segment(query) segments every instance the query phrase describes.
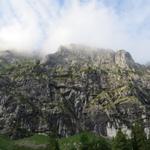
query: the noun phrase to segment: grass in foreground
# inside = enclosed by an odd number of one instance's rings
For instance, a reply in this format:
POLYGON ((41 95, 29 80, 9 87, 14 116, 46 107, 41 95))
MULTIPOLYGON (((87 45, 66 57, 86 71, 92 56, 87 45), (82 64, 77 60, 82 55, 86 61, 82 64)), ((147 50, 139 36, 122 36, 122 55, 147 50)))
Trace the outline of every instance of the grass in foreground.
MULTIPOLYGON (((47 147, 48 144, 50 144, 50 137, 46 135, 36 134, 32 136, 27 138, 16 140, 11 140, 6 137, 2 136, 0 138, 0 150, 51 150, 50 147, 47 147)), ((65 138, 58 139, 58 143, 60 150, 68 150, 79 149, 77 148, 81 147, 82 142, 88 147, 90 146, 86 144, 93 143, 91 142, 96 141, 100 138, 92 133, 89 133, 85 132, 87 133, 82 133, 72 136, 65 138)))

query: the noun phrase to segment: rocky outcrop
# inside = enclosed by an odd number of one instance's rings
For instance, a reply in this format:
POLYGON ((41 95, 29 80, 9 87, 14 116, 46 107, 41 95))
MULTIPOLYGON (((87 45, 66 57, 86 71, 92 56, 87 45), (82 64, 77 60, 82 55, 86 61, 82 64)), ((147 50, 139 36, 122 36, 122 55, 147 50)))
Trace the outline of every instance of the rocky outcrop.
POLYGON ((59 136, 66 136, 74 134, 84 130, 88 130, 107 136, 113 136, 117 128, 121 127, 129 133, 133 121, 142 120, 146 131, 149 131, 150 127, 150 83, 150 71, 144 67, 136 67, 136 64, 130 55, 130 54, 124 51, 115 52, 111 50, 93 49, 73 45, 70 47, 62 47, 55 53, 47 56, 44 62, 40 63, 40 61, 32 59, 28 59, 4 65, 0 69, 0 133, 7 134, 14 138, 24 137, 36 132, 41 132, 45 133, 50 132, 54 132, 59 136))
POLYGON ((89 47, 77 45, 70 45, 68 46, 61 46, 58 51, 55 54, 51 55, 51 54, 47 56, 46 60, 45 58, 45 63, 51 65, 55 63, 56 64, 68 64, 79 63, 83 65, 87 65, 88 63, 93 64, 93 65, 98 67, 99 66, 107 68, 113 67, 115 65, 119 65, 117 66, 123 69, 131 69, 138 67, 138 64, 135 63, 132 57, 129 53, 124 50, 120 50, 116 52, 112 50, 108 49, 89 48, 89 47))
POLYGON ((136 65, 131 55, 129 54, 131 53, 129 53, 124 50, 120 50, 116 52, 115 57, 115 62, 119 67, 124 68, 132 68, 136 67, 136 65))

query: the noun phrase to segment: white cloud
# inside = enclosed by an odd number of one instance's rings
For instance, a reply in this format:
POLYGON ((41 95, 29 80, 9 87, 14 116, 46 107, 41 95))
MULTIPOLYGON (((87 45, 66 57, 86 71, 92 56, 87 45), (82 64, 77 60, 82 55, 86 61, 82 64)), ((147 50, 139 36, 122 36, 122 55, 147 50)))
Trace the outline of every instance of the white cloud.
POLYGON ((146 0, 127 0, 122 1, 122 5, 115 6, 113 2, 109 0, 109 5, 105 5, 104 0, 88 0, 87 2, 81 3, 80 0, 65 0, 63 6, 60 6, 56 0, 8 0, 1 0, 0 13, 3 18, 0 22, 0 49, 15 49, 19 51, 31 52, 36 49, 42 49, 37 51, 42 55, 56 51, 59 46, 68 44, 72 43, 83 44, 96 47, 108 48, 117 49, 125 49, 131 52, 136 60, 142 62, 148 61, 150 58, 149 52, 150 46, 149 42, 150 36, 150 32, 149 28, 150 22, 148 22, 150 15, 150 11, 149 7, 150 1, 146 0))

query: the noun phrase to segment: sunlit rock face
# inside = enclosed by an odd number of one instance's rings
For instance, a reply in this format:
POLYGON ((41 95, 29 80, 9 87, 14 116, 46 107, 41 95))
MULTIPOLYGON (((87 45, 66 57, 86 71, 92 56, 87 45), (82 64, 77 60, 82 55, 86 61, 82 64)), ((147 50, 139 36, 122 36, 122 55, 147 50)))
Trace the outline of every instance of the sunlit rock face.
POLYGON ((77 45, 72 45, 70 46, 62 46, 56 53, 46 56, 45 60, 41 62, 35 58, 19 59, 15 56, 13 61, 9 62, 9 57, 6 58, 7 62, 8 63, 0 62, 0 133, 7 134, 14 138, 24 137, 36 132, 41 133, 55 132, 59 136, 66 136, 75 134, 85 130, 91 131, 97 134, 112 137, 116 134, 117 129, 122 128, 129 136, 132 123, 138 120, 142 120, 146 132, 149 131, 150 127, 150 78, 150 73, 148 68, 136 64, 129 53, 124 51, 115 52, 111 50, 95 49, 77 45))
POLYGON ((119 50, 116 52, 110 49, 103 49, 87 47, 82 45, 78 45, 72 44, 71 45, 65 46, 61 46, 57 52, 53 55, 47 55, 45 61, 47 64, 51 64, 52 62, 51 62, 53 58, 59 58, 58 60, 53 61, 53 63, 56 61, 56 64, 61 62, 62 63, 68 64, 79 63, 83 65, 87 65, 89 61, 93 66, 97 66, 102 67, 109 68, 113 67, 117 65, 119 67, 123 69, 133 69, 137 67, 139 65, 135 63, 131 55, 127 51, 123 50, 119 50))
POLYGON ((136 66, 136 65, 131 55, 129 54, 131 53, 129 53, 124 50, 120 50, 116 52, 115 57, 115 62, 119 67, 124 68, 129 68, 130 67, 131 68, 136 66))

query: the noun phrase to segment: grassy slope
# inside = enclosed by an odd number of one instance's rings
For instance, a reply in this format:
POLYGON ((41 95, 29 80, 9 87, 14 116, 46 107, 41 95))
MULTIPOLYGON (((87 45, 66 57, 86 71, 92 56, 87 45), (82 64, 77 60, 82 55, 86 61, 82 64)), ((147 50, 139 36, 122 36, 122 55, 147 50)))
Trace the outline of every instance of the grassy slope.
POLYGON ((11 149, 13 146, 13 142, 9 139, 3 136, 0 136, 0 150, 11 150, 11 149))
MULTIPOLYGON (((45 148, 49 141, 49 137, 45 135, 42 135, 36 134, 30 137, 13 141, 5 137, 0 137, 0 150, 43 150, 47 149, 45 148)), ((66 148, 69 149, 73 146, 71 145, 79 145, 80 138, 81 134, 76 134, 78 135, 71 136, 67 138, 62 138, 58 140, 59 144, 61 150, 66 150, 66 148)), ((93 140, 98 138, 98 137, 91 133, 87 133, 89 140, 93 140)))

